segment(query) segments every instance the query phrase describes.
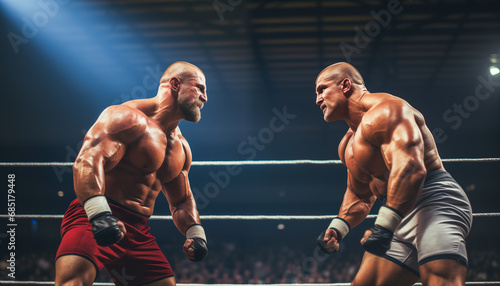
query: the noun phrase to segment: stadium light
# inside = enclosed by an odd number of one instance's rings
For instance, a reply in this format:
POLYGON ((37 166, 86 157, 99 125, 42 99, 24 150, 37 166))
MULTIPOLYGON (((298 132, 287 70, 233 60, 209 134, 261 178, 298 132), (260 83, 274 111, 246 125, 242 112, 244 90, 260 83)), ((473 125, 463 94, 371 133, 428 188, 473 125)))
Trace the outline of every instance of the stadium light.
POLYGON ((490 57, 490 65, 491 63, 489 70, 491 75, 494 76, 500 73, 499 65, 498 62, 498 58, 497 54, 491 54, 490 57))

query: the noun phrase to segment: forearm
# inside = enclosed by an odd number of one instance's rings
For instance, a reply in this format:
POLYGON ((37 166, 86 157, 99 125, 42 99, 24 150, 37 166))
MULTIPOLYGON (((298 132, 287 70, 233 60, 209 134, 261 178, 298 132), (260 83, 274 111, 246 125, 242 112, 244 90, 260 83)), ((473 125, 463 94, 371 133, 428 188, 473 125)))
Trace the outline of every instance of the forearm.
POLYGON ((363 221, 369 213, 376 199, 373 195, 365 198, 361 198, 354 193, 348 188, 347 188, 338 216, 347 222, 351 228, 355 227, 363 221))
POLYGON ((192 194, 189 194, 184 200, 178 203, 174 204, 170 204, 170 208, 173 220, 174 223, 181 233, 185 234, 187 229, 191 226, 195 224, 201 224, 198 212, 196 206, 195 200, 192 194))
POLYGON ((401 160, 391 169, 391 173, 389 179, 387 194, 387 201, 386 205, 381 207, 373 226, 365 235, 362 241, 365 250, 376 255, 381 256, 385 254, 390 247, 394 233, 398 228, 405 215, 413 208, 423 184, 426 175, 425 168, 421 167, 422 165, 417 164, 411 159, 406 162, 401 160))
POLYGON ((92 225, 92 232, 97 244, 104 247, 117 243, 124 235, 126 231, 123 225, 120 227, 118 219, 112 215, 112 212, 104 195, 104 173, 103 164, 98 161, 83 157, 78 157, 73 167, 75 192, 80 202, 83 206, 87 215, 89 221, 92 225))
POLYGON ((75 162, 73 167, 74 185, 76 195, 80 202, 83 204, 88 198, 99 195, 104 195, 105 191, 104 177, 104 173, 103 164, 99 160, 88 158, 78 158, 75 162))
POLYGON ((425 166, 417 163, 411 159, 399 166, 394 166, 390 174, 387 191, 387 201, 386 205, 398 211, 404 216, 412 209, 416 202, 425 180, 426 174, 425 166))

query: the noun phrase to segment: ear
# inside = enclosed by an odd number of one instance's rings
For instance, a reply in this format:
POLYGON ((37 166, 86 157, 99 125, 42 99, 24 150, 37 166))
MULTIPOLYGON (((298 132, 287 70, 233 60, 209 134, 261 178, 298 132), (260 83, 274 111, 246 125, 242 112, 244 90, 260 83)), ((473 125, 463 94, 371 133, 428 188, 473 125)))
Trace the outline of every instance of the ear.
POLYGON ((172 91, 179 92, 181 83, 180 79, 177 77, 172 77, 169 82, 171 87, 172 91))
POLYGON ((342 91, 346 96, 350 96, 350 95, 352 92, 352 82, 349 78, 345 78, 340 84, 342 91))

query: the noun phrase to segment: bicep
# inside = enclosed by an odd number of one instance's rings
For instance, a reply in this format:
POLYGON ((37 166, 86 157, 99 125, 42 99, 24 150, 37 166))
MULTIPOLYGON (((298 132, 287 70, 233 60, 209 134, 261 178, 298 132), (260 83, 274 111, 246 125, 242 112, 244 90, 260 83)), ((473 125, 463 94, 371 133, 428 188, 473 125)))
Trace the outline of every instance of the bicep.
POLYGON ((338 216, 346 220, 352 228, 359 224, 360 222, 364 220, 369 213, 376 199, 375 195, 371 191, 369 185, 358 180, 348 173, 348 184, 338 216))
POLYGON ((86 136, 84 143, 76 161, 76 164, 86 162, 90 163, 93 165, 98 164, 102 164, 105 171, 112 169, 122 159, 124 155, 126 150, 126 146, 121 142, 114 140, 110 138, 105 134, 91 133, 86 136))
POLYGON ((370 188, 369 184, 362 182, 354 177, 348 170, 347 187, 347 189, 346 193, 349 193, 349 197, 351 197, 355 200, 363 200, 368 202, 372 200, 373 197, 375 197, 373 193, 370 188))
POLYGON ((125 154, 127 146, 139 138, 146 128, 143 120, 136 115, 134 111, 127 107, 113 106, 105 110, 100 116, 97 121, 86 134, 82 148, 76 160, 81 161, 93 162, 93 164, 100 163, 104 166, 105 170, 109 170, 116 166, 125 154))
POLYGON ((120 140, 109 135, 102 124, 96 124, 89 131, 85 137, 83 145, 75 163, 77 164, 86 162, 92 165, 96 165, 98 164, 103 166, 104 170, 109 170, 115 167, 125 154, 126 150, 126 144, 120 140))

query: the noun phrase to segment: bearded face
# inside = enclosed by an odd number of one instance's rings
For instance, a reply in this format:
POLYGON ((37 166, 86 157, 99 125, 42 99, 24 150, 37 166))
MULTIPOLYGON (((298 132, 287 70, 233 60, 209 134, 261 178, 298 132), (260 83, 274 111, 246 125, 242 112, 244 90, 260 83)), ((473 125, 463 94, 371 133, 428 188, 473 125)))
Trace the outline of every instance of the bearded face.
POLYGON ((198 122, 201 118, 201 113, 200 109, 202 108, 203 104, 199 99, 196 91, 191 91, 187 88, 182 88, 179 92, 178 99, 178 103, 185 120, 192 122, 198 122))

